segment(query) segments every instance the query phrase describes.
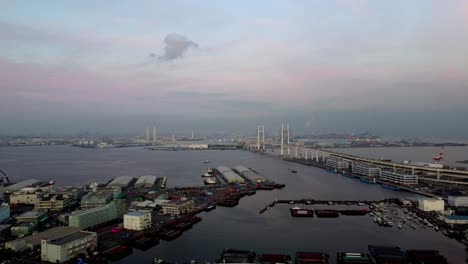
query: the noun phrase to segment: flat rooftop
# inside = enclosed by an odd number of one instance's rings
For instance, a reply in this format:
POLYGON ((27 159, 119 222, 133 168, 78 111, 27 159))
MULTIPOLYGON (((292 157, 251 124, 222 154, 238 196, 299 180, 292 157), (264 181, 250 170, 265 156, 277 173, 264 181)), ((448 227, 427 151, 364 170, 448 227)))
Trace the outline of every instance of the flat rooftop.
POLYGON ((80 231, 73 233, 51 240, 49 240, 49 244, 58 245, 64 245, 74 241, 77 240, 85 238, 90 236, 94 233, 89 232, 80 231))
POLYGON ((35 211, 28 211, 16 217, 19 218, 26 218, 39 217, 45 214, 45 212, 35 211))
POLYGON ((149 212, 143 211, 131 211, 127 213, 126 214, 126 215, 133 216, 143 216, 147 214, 149 212))
POLYGON ((26 242, 35 246, 37 246, 41 244, 41 240, 45 239, 47 240, 56 239, 65 235, 71 234, 76 232, 80 230, 78 227, 60 226, 58 227, 52 228, 42 232, 29 236, 23 238, 26 242))

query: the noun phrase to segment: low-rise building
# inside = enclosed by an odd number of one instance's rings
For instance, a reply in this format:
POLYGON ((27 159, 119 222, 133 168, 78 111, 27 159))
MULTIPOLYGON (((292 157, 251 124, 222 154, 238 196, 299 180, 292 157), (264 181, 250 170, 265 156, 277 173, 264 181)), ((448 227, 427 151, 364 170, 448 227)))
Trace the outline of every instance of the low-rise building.
POLYGON ((43 193, 41 189, 32 187, 27 187, 16 191, 12 193, 11 194, 9 198, 10 204, 28 204, 33 205, 37 202, 38 198, 42 197, 43 193))
POLYGON ((11 228, 11 235, 17 237, 21 237, 26 236, 32 234, 33 231, 37 230, 38 224, 37 222, 21 222, 16 225, 12 227, 11 228))
POLYGON ((349 163, 348 161, 344 161, 344 160, 333 157, 330 157, 326 159, 326 165, 332 168, 334 168, 338 170, 339 171, 346 170, 348 169, 350 164, 349 163))
POLYGON ((77 202, 72 194, 65 193, 63 194, 44 194, 42 197, 38 198, 35 204, 35 210, 54 211, 62 211, 62 210, 70 207, 76 204, 76 202, 77 202))
POLYGON ((140 177, 139 177, 134 186, 137 188, 147 188, 152 187, 155 185, 157 177, 152 175, 145 175, 140 177))
POLYGON ((448 203, 450 206, 457 207, 468 207, 468 196, 448 196, 448 203))
POLYGON ((387 170, 381 170, 380 175, 380 180, 390 182, 403 185, 413 185, 418 184, 418 176, 416 175, 412 175, 404 173, 391 171, 387 170))
POLYGON ((130 230, 135 230, 139 231, 147 229, 151 227, 152 221, 151 215, 151 211, 133 211, 126 213, 124 216, 124 228, 130 230))
POLYGON ((131 176, 119 176, 111 181, 108 185, 109 186, 118 186, 122 188, 127 188, 133 185, 135 181, 135 178, 131 176))
POLYGON ((63 236, 69 234, 79 231, 80 229, 75 227, 59 226, 60 227, 55 227, 47 230, 43 232, 41 232, 15 240, 6 242, 5 244, 5 248, 17 252, 27 250, 33 250, 41 246, 41 240, 46 239, 46 240, 55 239, 63 236))
POLYGON ((41 242, 41 260, 54 263, 62 263, 68 261, 82 253, 85 253, 89 250, 94 250, 97 246, 97 234, 93 232, 79 231, 58 238, 52 239, 43 239, 41 242))
POLYGON ((122 217, 123 213, 125 209, 121 209, 126 205, 123 203, 118 203, 114 201, 106 205, 99 207, 89 209, 85 210, 81 210, 73 212, 68 216, 68 225, 72 227, 78 227, 84 229, 104 223, 122 217))
POLYGON ((193 200, 189 199, 190 200, 172 200, 162 205, 163 214, 168 215, 178 215, 187 214, 193 211, 194 207, 195 207, 195 203, 193 200))
POLYGON ((114 196, 113 192, 106 191, 102 190, 97 190, 99 191, 91 192, 83 196, 81 200, 81 209, 85 210, 89 209, 103 206, 109 203, 113 200, 114 196))
POLYGON ((443 211, 444 209, 444 200, 440 199, 432 199, 427 198, 423 199, 419 199, 418 204, 418 208, 423 211, 443 211))
POLYGON ((229 183, 245 183, 245 180, 239 175, 233 171, 229 168, 224 166, 221 166, 217 167, 217 169, 222 175, 225 180, 229 183))
POLYGON ((6 203, 5 203, 0 206, 0 223, 1 223, 10 218, 10 206, 6 203))
POLYGON ((357 162, 353 162, 352 165, 352 172, 355 174, 370 178, 376 178, 380 176, 380 173, 381 169, 377 167, 375 167, 362 163, 357 162))
POLYGON ((24 222, 34 222, 38 223, 45 220, 47 218, 47 214, 46 212, 34 211, 28 211, 16 217, 16 221, 19 223, 24 222))

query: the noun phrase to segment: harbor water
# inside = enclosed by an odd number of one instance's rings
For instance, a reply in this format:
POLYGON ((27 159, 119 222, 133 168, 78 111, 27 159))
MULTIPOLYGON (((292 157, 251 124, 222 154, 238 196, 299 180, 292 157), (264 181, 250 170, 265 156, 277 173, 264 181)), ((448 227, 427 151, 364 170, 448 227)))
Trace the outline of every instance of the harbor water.
MULTIPOLYGON (((448 238, 432 229, 392 228, 384 228, 374 224, 371 216, 343 216, 334 219, 302 218, 291 218, 289 211, 290 205, 277 205, 261 215, 257 212, 276 199, 295 199, 308 198, 337 200, 341 199, 358 200, 370 199, 374 200, 397 197, 417 197, 413 194, 389 190, 377 185, 368 184, 319 169, 281 160, 276 156, 249 152, 244 150, 230 151, 150 151, 143 148, 99 149, 86 149, 67 146, 36 147, 0 148, 0 168, 6 172, 14 182, 31 178, 45 181, 54 180, 58 186, 87 184, 92 181, 105 182, 120 175, 139 176, 146 175, 167 176, 169 186, 202 186, 203 182, 201 175, 207 167, 244 165, 252 168, 277 182, 286 184, 286 188, 270 191, 258 191, 256 195, 247 196, 240 200, 239 205, 233 208, 218 207, 213 211, 201 213, 202 221, 173 241, 160 244, 144 252, 134 249, 132 255, 121 260, 116 263, 150 263, 155 258, 177 261, 186 261, 192 259, 203 261, 212 261, 218 258, 223 248, 250 249, 260 253, 287 253, 292 255, 298 251, 322 251, 330 254, 331 263, 335 263, 336 251, 367 251, 368 244, 395 245, 405 249, 437 249, 454 264, 465 262, 465 247, 456 241, 448 238), (205 164, 205 159, 211 163, 205 164), (295 169, 297 173, 290 172, 295 169)), ((378 153, 386 158, 418 160, 419 156, 409 157, 411 148, 405 148, 405 157, 395 157, 387 153, 378 153)))

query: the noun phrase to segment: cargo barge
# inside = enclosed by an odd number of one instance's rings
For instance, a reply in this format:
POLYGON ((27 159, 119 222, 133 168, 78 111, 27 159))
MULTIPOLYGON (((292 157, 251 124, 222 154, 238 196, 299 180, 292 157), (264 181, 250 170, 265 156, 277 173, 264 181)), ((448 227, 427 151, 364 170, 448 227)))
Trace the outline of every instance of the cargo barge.
POLYGON ((335 168, 326 168, 325 170, 330 173, 334 173, 334 174, 338 173, 338 170, 335 168))
POLYGON ((303 209, 296 206, 297 207, 290 208, 290 212, 291 216, 296 217, 313 217, 314 215, 314 211, 310 209, 303 209))
POLYGON ((315 214, 320 218, 335 218, 339 217, 339 214, 337 210, 315 210, 315 214))
POLYGON ((376 263, 388 263, 405 264, 409 263, 405 254, 400 248, 401 247, 385 246, 369 245, 368 248, 371 255, 376 263))
POLYGON ((137 239, 133 244, 134 247, 141 250, 146 250, 159 244, 159 239, 146 237, 142 237, 144 238, 137 239))
POLYGON ((292 260, 291 256, 284 254, 260 254, 258 257, 258 263, 265 264, 292 264, 292 260))
POLYGON ((366 209, 355 209, 357 210, 351 209, 344 209, 339 211, 341 215, 365 215, 371 212, 370 210, 366 209))
POLYGON ((337 264, 372 264, 373 262, 370 255, 366 253, 354 253, 338 252, 337 255, 337 264))
POLYGON ((169 229, 164 229, 160 231, 159 234, 158 233, 160 239, 168 241, 172 240, 180 236, 182 233, 181 231, 169 229))
POLYGON ((238 205, 238 200, 234 199, 231 199, 223 201, 218 204, 219 206, 228 207, 234 207, 238 205))
POLYGON ((295 262, 296 264, 315 263, 329 264, 329 258, 328 254, 320 252, 298 252, 296 253, 295 262))
POLYGON ((346 177, 351 178, 359 178, 359 177, 349 172, 343 171, 342 170, 341 174, 346 177))
POLYGON ((116 246, 111 248, 103 252, 103 255, 108 259, 114 261, 120 260, 121 259, 132 254, 132 250, 133 251, 131 247, 123 245, 118 245, 116 246))
POLYGON ((256 254, 254 251, 248 250, 232 249, 226 248, 228 249, 224 249, 222 254, 220 260, 216 261, 219 263, 253 263, 256 259, 256 254))
POLYGON ((442 264, 448 264, 448 263, 447 259, 443 256, 436 250, 408 250, 407 249, 406 254, 410 263, 426 263, 433 264, 431 263, 442 264))
POLYGON ((401 190, 401 188, 399 186, 392 183, 384 182, 382 182, 381 186, 384 188, 397 191, 401 190))
POLYGON ((211 205, 206 208, 205 209, 206 212, 212 211, 212 210, 216 209, 216 205, 211 205))

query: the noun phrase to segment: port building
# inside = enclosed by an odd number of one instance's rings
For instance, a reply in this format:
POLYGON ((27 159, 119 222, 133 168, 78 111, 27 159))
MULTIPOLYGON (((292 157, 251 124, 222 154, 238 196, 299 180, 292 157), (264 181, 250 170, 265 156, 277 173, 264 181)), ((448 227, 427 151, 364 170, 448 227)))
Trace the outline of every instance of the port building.
POLYGON ((233 171, 229 168, 225 166, 221 166, 217 167, 217 169, 221 174, 225 180, 229 183, 245 183, 245 180, 239 175, 233 171))
POLYGON ((90 250, 94 250, 97 246, 97 234, 93 232, 82 231, 78 231, 58 238, 52 239, 43 239, 41 242, 41 260, 54 263, 61 263, 66 262, 75 257, 78 257, 79 254, 85 253, 90 250))
POLYGON ((352 164, 352 173, 363 176, 371 178, 376 178, 380 176, 380 173, 381 169, 376 167, 370 166, 366 164, 362 163, 354 162, 352 164))
POLYGON ((257 183, 267 182, 269 181, 267 178, 260 174, 252 170, 241 165, 239 165, 234 167, 234 170, 238 172, 241 176, 252 182, 257 183))
POLYGON ((49 240, 58 238, 63 236, 69 234, 79 231, 81 229, 74 227, 63 226, 59 226, 47 230, 43 232, 41 232, 15 240, 6 242, 5 245, 5 249, 9 249, 15 252, 20 252, 26 250, 33 250, 41 246, 41 241, 44 239, 49 240))
POLYGON ((443 211, 444 209, 444 200, 440 199, 436 199, 424 198, 418 200, 418 208, 423 211, 443 211))
POLYGON ((19 190, 12 192, 9 198, 10 204, 26 204, 35 205, 36 201, 44 194, 40 188, 30 187, 25 187, 19 190))
POLYGON ((151 227, 152 222, 151 211, 132 211, 125 214, 123 220, 125 230, 126 229, 131 230, 135 230, 139 231, 147 229, 151 227))
POLYGON ((380 175, 380 180, 388 182, 392 182, 397 184, 406 185, 413 185, 418 184, 418 176, 416 175, 410 175, 405 173, 397 172, 386 170, 381 170, 380 175))
POLYGON ((10 206, 6 203, 5 203, 0 206, 0 223, 1 223, 10 218, 10 206))
POLYGON ((108 191, 98 190, 100 191, 91 192, 83 196, 81 200, 81 209, 85 210, 88 209, 104 206, 112 201, 114 197, 114 195, 112 192, 108 191))
POLYGON ((335 157, 330 157, 326 159, 326 165, 332 168, 334 168, 338 170, 339 171, 346 170, 349 168, 350 164, 348 161, 343 161, 345 160, 334 158, 335 157))
POLYGON ((135 182, 135 178, 131 176, 120 176, 110 181, 112 182, 108 183, 108 186, 112 187, 113 186, 118 186, 122 188, 127 188, 131 186, 135 182))
POLYGON ((139 177, 135 184, 135 187, 138 188, 149 188, 154 186, 156 182, 157 178, 156 176, 150 175, 145 175, 140 177, 139 177))
POLYGON ((448 203, 450 206, 457 207, 468 207, 468 196, 448 196, 448 203))
POLYGON ((52 211, 62 211, 62 210, 70 207, 76 204, 77 202, 72 194, 65 193, 63 194, 45 194, 41 197, 36 199, 35 206, 35 210, 52 211))
POLYGON ((195 206, 195 202, 193 200, 189 199, 190 200, 172 200, 162 205, 163 214, 166 215, 178 215, 187 214, 193 211, 195 206))
POLYGON ((118 218, 122 217, 125 210, 125 203, 119 203, 116 201, 114 201, 104 206, 89 209, 72 212, 68 217, 68 225, 71 227, 76 227, 84 229, 98 225, 118 218))
POLYGON ((9 192, 9 193, 22 189, 22 188, 34 186, 39 184, 40 183, 38 180, 34 179, 30 179, 14 184, 10 185, 6 187, 5 188, 5 192, 9 192))

